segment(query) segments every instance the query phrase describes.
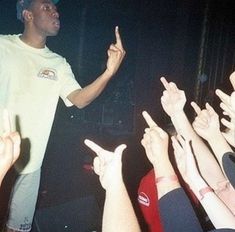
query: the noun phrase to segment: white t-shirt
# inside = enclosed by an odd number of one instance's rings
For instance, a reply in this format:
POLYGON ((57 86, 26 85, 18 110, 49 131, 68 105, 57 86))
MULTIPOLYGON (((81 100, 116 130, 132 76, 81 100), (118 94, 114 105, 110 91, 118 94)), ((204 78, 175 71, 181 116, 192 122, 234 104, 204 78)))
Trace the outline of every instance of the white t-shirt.
POLYGON ((0 35, 0 131, 2 134, 2 112, 3 108, 7 108, 12 116, 12 121, 13 128, 20 132, 22 138, 22 142, 20 158, 15 165, 18 172, 23 173, 30 173, 40 168, 42 163, 53 121, 55 112, 59 97, 61 97, 67 106, 72 105, 66 97, 75 90, 81 88, 75 79, 70 66, 63 57, 51 51, 46 47, 42 49, 37 49, 29 46, 20 40, 19 35, 0 35))

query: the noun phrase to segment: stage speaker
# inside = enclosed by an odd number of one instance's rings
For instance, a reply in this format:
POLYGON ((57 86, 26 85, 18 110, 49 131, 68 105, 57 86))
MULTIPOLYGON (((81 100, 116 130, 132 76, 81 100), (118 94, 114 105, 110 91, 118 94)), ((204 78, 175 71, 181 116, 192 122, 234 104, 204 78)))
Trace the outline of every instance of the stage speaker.
POLYGON ((85 197, 70 201, 65 203, 50 207, 38 209, 35 214, 33 225, 32 232, 92 232, 101 232, 102 215, 101 210, 98 205, 97 202, 93 196, 88 196, 90 197, 85 197))

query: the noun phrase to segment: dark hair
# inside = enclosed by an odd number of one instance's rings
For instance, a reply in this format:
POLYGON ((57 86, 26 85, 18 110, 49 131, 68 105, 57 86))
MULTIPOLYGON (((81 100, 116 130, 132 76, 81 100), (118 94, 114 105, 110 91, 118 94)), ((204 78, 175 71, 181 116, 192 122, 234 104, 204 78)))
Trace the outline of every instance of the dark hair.
POLYGON ((25 9, 29 9, 29 8, 31 4, 34 0, 17 0, 16 6, 17 14, 17 19, 23 22, 24 22, 23 13, 23 12, 25 9))

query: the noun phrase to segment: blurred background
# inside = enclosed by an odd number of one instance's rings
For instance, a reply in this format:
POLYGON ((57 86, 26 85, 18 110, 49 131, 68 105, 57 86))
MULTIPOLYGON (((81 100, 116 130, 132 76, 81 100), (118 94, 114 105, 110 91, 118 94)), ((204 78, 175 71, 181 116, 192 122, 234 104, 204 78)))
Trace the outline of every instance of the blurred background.
MULTIPOLYGON (((185 90, 188 102, 186 110, 189 117, 193 116, 189 104, 192 99, 202 106, 208 101, 219 111, 217 100, 213 90, 220 88, 230 93, 232 89, 228 78, 235 66, 235 19, 234 15, 235 5, 235 0, 84 0, 61 0, 57 5, 60 14, 61 28, 59 35, 48 40, 48 47, 66 58, 70 64, 78 82, 83 86, 88 84, 104 71, 107 58, 107 50, 110 44, 115 42, 114 28, 118 25, 124 47, 127 53, 124 61, 120 69, 101 96, 82 111, 74 107, 66 108, 61 100, 58 104, 57 111, 44 161, 41 184, 33 231, 58 231, 89 231, 96 230, 100 226, 104 194, 96 175, 92 171, 91 166, 94 155, 83 143, 85 138, 92 139, 105 148, 112 150, 121 143, 126 143, 128 147, 123 158, 123 171, 126 184, 144 231, 146 229, 137 205, 137 189, 141 178, 151 169, 140 143, 146 125, 140 112, 147 110, 163 129, 170 124, 170 120, 164 113, 160 103, 160 99, 163 89, 159 80, 160 76, 164 76, 170 81, 174 81, 180 89, 185 90), (84 224, 84 230, 78 225, 78 221, 84 224)), ((20 34, 24 26, 16 19, 15 0, 0 0, 0 34, 20 34)), ((7 202, 12 181, 10 172, 0 191, 0 222, 3 223, 7 213, 7 202)))

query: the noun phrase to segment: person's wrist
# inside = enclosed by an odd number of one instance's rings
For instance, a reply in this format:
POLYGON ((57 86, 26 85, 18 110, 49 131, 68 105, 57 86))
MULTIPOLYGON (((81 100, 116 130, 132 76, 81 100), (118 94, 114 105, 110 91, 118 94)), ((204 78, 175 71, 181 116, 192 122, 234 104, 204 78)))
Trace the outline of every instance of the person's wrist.
POLYGON ((106 69, 103 74, 106 78, 111 78, 115 73, 116 72, 109 70, 111 69, 106 68, 106 69))
POLYGON ((209 186, 208 186, 201 188, 199 191, 199 199, 200 201, 204 199, 205 196, 209 193, 210 193, 214 192, 212 188, 209 186))
POLYGON ((176 110, 170 115, 171 119, 178 119, 176 118, 180 117, 184 116, 184 110, 182 109, 178 110, 176 110))
POLYGON ((123 179, 124 178, 116 178, 112 180, 109 182, 110 183, 105 185, 105 189, 107 193, 111 193, 116 192, 125 187, 125 185, 123 179))
POLYGON ((155 178, 155 182, 156 184, 170 182, 179 182, 177 175, 173 174, 173 175, 164 176, 160 176, 155 178))
POLYGON ((209 136, 207 138, 208 143, 212 144, 217 143, 222 140, 223 142, 224 138, 221 131, 216 131, 218 132, 215 132, 209 136))
POLYGON ((168 154, 168 152, 159 152, 161 155, 161 157, 154 157, 151 162, 154 167, 156 166, 157 167, 165 164, 170 162, 168 154))

